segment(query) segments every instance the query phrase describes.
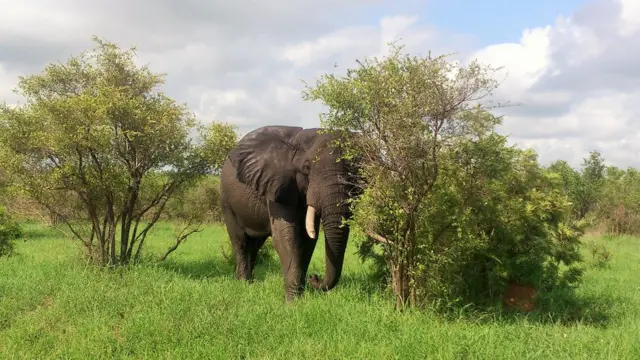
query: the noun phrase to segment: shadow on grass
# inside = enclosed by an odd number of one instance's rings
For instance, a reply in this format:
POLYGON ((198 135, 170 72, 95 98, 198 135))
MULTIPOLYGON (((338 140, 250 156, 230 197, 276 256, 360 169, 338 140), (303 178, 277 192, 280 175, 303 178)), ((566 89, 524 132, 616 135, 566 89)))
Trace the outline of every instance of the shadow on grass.
MULTIPOLYGON (((467 321, 479 324, 499 323, 508 324, 522 323, 523 320, 529 323, 562 325, 567 326, 579 324, 603 328, 608 326, 614 317, 615 310, 625 299, 618 294, 601 293, 595 294, 580 294, 568 288, 543 293, 538 297, 536 310, 526 313, 504 308, 500 300, 491 305, 481 306, 474 305, 426 306, 423 311, 435 314, 449 321, 467 321)), ((167 260, 162 267, 190 278, 205 279, 220 277, 234 277, 235 267, 233 260, 227 257, 203 260, 183 260, 175 261, 167 260)), ((355 274, 347 273, 342 275, 338 286, 353 289, 357 298, 366 301, 372 297, 389 299, 390 307, 394 302, 394 296, 384 284, 372 273, 364 271, 355 274)), ((281 269, 278 257, 275 251, 261 251, 254 273, 254 281, 261 281, 270 276, 281 276, 281 269)), ((307 282, 307 291, 322 292, 312 288, 307 282)), ((314 271, 308 271, 307 277, 314 275, 314 271)), ((325 276, 320 271, 319 276, 325 276)))
POLYGON ((360 274, 346 274, 341 277, 338 286, 350 288, 356 290, 356 294, 357 293, 367 298, 372 296, 387 295, 392 299, 392 294, 385 292, 385 287, 381 282, 377 281, 367 274, 362 273, 360 274))
MULTIPOLYGON (((207 279, 219 277, 235 276, 235 264, 225 259, 214 258, 203 260, 184 260, 174 261, 169 259, 159 265, 164 269, 175 272, 186 277, 194 279, 207 279)), ((280 273, 280 264, 278 259, 267 254, 259 257, 254 270, 254 281, 263 281, 269 275, 276 273, 280 273)))
MULTIPOLYGON (((482 324, 496 323, 511 324, 521 323, 524 319, 529 323, 570 326, 578 324, 600 328, 606 328, 615 317, 614 310, 626 301, 618 294, 601 293, 597 294, 580 294, 570 289, 559 289, 540 295, 537 300, 536 309, 528 313, 510 309, 504 307, 501 301, 496 301, 493 305, 481 306, 470 305, 430 306, 425 306, 422 311, 437 315, 448 321, 458 321, 462 320, 482 324)), ((366 274, 350 275, 343 276, 338 285, 353 288, 364 299, 374 296, 379 297, 387 297, 392 305, 395 298, 391 291, 380 282, 366 274)))
POLYGON ((174 261, 169 259, 159 265, 162 269, 168 270, 189 278, 201 280, 201 279, 214 278, 227 276, 233 274, 232 269, 219 261, 212 259, 192 261, 174 261))
POLYGON ((541 296, 537 299, 536 309, 528 313, 506 308, 499 303, 491 307, 453 307, 444 314, 447 319, 463 319, 483 324, 496 322, 508 324, 517 323, 525 320, 530 323, 570 326, 578 324, 600 328, 605 328, 610 324, 613 317, 614 304, 619 303, 622 299, 604 294, 594 295, 582 295, 576 294, 569 290, 557 290, 541 296))

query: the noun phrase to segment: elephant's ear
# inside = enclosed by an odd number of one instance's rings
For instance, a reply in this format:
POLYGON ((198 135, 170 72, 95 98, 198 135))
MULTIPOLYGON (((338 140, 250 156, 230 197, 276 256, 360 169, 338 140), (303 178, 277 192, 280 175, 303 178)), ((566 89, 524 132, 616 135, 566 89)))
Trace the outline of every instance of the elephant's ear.
POLYGON ((246 137, 239 142, 237 146, 229 155, 230 160, 236 171, 237 179, 257 191, 259 195, 267 197, 269 200, 281 203, 289 203, 296 200, 297 189, 296 174, 308 175, 310 167, 309 161, 305 159, 305 152, 289 141, 280 133, 276 132, 262 131, 246 137))

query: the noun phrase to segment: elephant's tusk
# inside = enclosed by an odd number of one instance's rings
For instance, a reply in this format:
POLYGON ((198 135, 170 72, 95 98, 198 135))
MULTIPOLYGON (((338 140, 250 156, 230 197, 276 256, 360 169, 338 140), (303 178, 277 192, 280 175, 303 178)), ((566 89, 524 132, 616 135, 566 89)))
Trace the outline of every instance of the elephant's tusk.
POLYGON ((308 206, 305 223, 306 229, 308 236, 314 239, 316 238, 315 225, 315 220, 316 210, 312 206, 308 206))

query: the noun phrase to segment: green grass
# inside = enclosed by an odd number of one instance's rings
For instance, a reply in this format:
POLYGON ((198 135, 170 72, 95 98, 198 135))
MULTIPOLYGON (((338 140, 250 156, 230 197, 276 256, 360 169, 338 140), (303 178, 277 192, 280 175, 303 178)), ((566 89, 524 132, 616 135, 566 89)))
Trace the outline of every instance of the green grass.
MULTIPOLYGON (((383 359, 640 359, 640 240, 633 238, 608 239, 591 238, 597 242, 605 242, 613 255, 608 268, 589 267, 579 292, 580 300, 572 305, 557 305, 558 313, 511 316, 495 314, 467 315, 449 319, 430 313, 409 312, 402 314, 394 311, 392 299, 373 289, 366 276, 369 269, 357 260, 354 245, 350 245, 343 278, 338 287, 329 293, 308 292, 293 304, 285 305, 281 273, 277 258, 265 261, 257 268, 257 281, 250 285, 233 279, 233 268, 221 255, 221 246, 228 240, 222 228, 212 227, 194 235, 162 264, 146 264, 127 269, 103 271, 81 264, 77 246, 54 231, 32 224, 26 225, 27 239, 16 244, 17 255, 0 260, 0 358, 5 359, 237 359, 241 358, 276 359, 383 359)), ((149 238, 148 256, 157 256, 170 245, 172 230, 162 223, 149 238)), ((310 271, 322 274, 325 250, 319 241, 310 271)), ((588 262, 592 257, 585 247, 585 258, 588 262)))

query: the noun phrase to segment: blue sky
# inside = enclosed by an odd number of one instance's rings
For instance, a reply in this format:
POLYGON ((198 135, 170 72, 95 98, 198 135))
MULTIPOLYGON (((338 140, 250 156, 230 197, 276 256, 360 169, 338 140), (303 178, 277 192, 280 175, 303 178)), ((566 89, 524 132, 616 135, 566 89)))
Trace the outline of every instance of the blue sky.
POLYGON ((426 1, 406 0, 399 1, 392 5, 388 3, 372 7, 369 15, 377 22, 383 14, 396 13, 417 13, 420 17, 420 23, 427 24, 452 33, 471 35, 475 38, 478 46, 484 46, 496 43, 511 42, 518 42, 524 29, 553 24, 558 16, 569 16, 588 1, 582 0, 564 0, 560 1, 546 0, 435 0, 426 1))
POLYGON ((552 24, 559 15, 568 16, 587 1, 581 0, 563 0, 559 1, 549 0, 448 0, 434 0, 428 2, 425 10, 421 17, 427 22, 447 30, 468 33, 477 36, 482 45, 505 42, 515 42, 519 40, 523 29, 552 24))

